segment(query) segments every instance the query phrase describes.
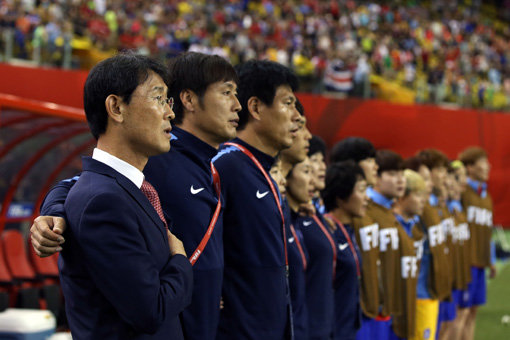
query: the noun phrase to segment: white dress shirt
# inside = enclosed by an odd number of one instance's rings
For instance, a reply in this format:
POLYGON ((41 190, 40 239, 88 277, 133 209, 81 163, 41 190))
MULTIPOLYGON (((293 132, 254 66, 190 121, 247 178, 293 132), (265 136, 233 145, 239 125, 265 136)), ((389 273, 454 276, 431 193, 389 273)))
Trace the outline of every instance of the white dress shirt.
POLYGON ((130 180, 140 189, 144 180, 144 176, 142 172, 138 169, 130 164, 112 155, 107 152, 97 148, 94 148, 92 158, 112 168, 126 177, 130 180))

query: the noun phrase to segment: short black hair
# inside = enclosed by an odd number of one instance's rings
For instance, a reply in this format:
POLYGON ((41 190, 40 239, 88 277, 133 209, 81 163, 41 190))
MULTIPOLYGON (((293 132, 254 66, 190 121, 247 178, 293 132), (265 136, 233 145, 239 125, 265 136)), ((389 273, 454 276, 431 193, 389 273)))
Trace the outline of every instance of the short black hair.
POLYGON ((389 171, 398 170, 396 171, 404 170, 404 162, 402 157, 397 153, 391 150, 378 150, 375 157, 378 168, 378 175, 382 175, 382 172, 389 171))
POLYGON ((404 162, 404 168, 412 170, 416 172, 419 172, 420 168, 423 164, 421 158, 415 155, 406 159, 404 162))
POLYGON ((188 89, 198 95, 200 102, 208 87, 212 84, 221 81, 234 81, 237 85, 239 81, 236 71, 233 66, 224 58, 217 55, 211 55, 195 52, 186 52, 170 60, 168 65, 170 75, 168 96, 174 98, 174 105, 173 110, 175 114, 174 122, 178 124, 182 123, 184 111, 180 96, 181 91, 188 89))
POLYGON ((435 168, 443 167, 447 168, 450 162, 447 156, 442 152, 436 149, 428 148, 430 149, 425 149, 418 152, 417 155, 420 159, 423 165, 427 166, 431 170, 435 168))
POLYGON ((346 160, 348 161, 337 162, 328 167, 326 173, 325 184, 326 182, 325 189, 320 193, 327 211, 331 211, 337 207, 337 199, 346 200, 350 197, 353 192, 356 182, 361 179, 365 179, 364 173, 361 167, 357 163, 352 160, 346 160))
POLYGON ((333 147, 330 155, 332 163, 337 162, 348 160, 352 160, 358 163, 359 162, 368 158, 375 158, 376 150, 372 143, 368 140, 364 138, 360 137, 349 137, 344 139, 339 142, 333 147))
POLYGON ((278 87, 288 85, 295 92, 298 87, 298 79, 294 73, 287 67, 272 61, 262 60, 251 60, 238 65, 235 68, 239 77, 238 94, 238 98, 242 107, 239 116, 238 130, 244 129, 249 119, 249 112, 247 106, 248 101, 251 97, 255 97, 262 101, 266 105, 272 105, 278 87))
POLYGON ((473 146, 474 147, 469 147, 462 151, 459 155, 459 160, 466 166, 472 165, 476 163, 479 159, 484 158, 488 158, 487 152, 482 148, 481 147, 473 146))
POLYGON ((309 142, 309 148, 308 155, 309 157, 317 153, 321 153, 324 157, 325 159, 326 155, 326 151, 327 149, 326 144, 322 138, 316 135, 313 135, 309 142))
POLYGON ((151 71, 159 75, 167 85, 168 83, 168 73, 165 65, 156 60, 149 57, 140 55, 130 52, 118 54, 110 58, 104 60, 95 65, 89 73, 84 86, 84 109, 89 127, 93 136, 98 139, 100 135, 106 132, 108 117, 105 104, 106 98, 110 95, 117 95, 121 97, 123 101, 129 104, 133 93, 138 86, 147 80, 151 71))

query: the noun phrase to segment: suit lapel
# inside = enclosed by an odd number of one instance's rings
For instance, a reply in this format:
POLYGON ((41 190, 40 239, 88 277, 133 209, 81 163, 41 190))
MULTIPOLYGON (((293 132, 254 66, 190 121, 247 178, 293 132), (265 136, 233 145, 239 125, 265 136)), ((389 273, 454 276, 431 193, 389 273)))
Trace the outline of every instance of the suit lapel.
POLYGON ((102 163, 88 157, 83 159, 83 169, 96 172, 115 178, 117 182, 141 207, 152 220, 160 231, 164 239, 167 240, 167 234, 165 225, 148 199, 136 185, 129 179, 112 168, 102 163))

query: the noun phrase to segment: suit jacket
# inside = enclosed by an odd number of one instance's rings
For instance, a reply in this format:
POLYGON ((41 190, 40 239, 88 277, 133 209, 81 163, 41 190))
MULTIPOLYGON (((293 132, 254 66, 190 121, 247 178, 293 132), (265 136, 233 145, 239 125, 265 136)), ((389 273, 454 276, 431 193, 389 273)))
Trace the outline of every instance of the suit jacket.
POLYGON ((90 158, 83 158, 83 174, 70 191, 64 206, 67 218, 66 243, 59 260, 61 283, 66 303, 66 311, 73 338, 79 339, 183 339, 179 315, 186 306, 190 304, 192 288, 192 268, 187 258, 181 255, 171 256, 165 226, 144 194, 127 178, 108 166, 90 158))

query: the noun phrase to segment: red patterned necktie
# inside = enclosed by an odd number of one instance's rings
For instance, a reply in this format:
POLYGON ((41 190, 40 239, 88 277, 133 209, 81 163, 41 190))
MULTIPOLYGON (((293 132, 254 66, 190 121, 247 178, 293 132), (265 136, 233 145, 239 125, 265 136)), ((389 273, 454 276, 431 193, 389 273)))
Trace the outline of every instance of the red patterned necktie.
POLYGON ((148 181, 144 180, 140 189, 141 189, 142 193, 147 197, 149 201, 156 211, 161 220, 162 220, 167 228, 168 228, 166 221, 164 217, 159 197, 157 192, 155 189, 148 181))

